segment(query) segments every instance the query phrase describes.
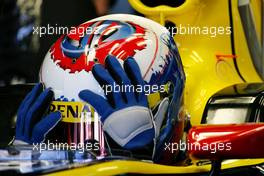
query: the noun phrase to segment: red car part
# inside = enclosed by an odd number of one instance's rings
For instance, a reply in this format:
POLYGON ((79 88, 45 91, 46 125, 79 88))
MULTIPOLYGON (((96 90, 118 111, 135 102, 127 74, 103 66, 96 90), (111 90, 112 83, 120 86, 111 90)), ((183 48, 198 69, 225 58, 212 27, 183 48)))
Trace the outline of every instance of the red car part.
POLYGON ((191 128, 188 134, 188 146, 187 144, 189 154, 193 157, 203 159, 210 159, 214 160, 217 159, 221 160, 226 159, 232 159, 255 158, 264 158, 264 124, 246 123, 248 124, 230 125, 221 125, 199 126, 191 128))

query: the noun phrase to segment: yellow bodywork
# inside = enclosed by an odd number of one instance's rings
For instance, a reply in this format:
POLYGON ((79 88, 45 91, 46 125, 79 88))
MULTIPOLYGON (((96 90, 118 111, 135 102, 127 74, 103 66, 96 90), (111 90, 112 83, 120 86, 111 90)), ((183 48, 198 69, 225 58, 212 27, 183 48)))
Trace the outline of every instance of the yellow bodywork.
MULTIPOLYGON (((231 36, 226 30, 224 35, 200 34, 176 34, 174 38, 178 46, 186 75, 185 98, 185 107, 191 117, 191 124, 196 125, 200 124, 205 105, 211 96, 218 91, 226 87, 237 83, 250 82, 263 82, 256 71, 249 52, 238 10, 238 0, 231 0, 232 5, 233 27, 234 42, 236 58, 228 57, 232 55, 231 36), (234 65, 234 60, 235 58, 242 78, 240 76, 234 65), (219 54, 221 58, 217 57, 219 54)), ((142 4, 140 0, 130 0, 131 5, 138 11, 147 17, 164 25, 166 21, 173 22, 177 27, 182 26, 191 28, 192 27, 198 27, 201 29, 204 27, 221 27, 226 28, 230 27, 229 10, 228 0, 218 0, 214 1, 210 0, 188 0, 182 5, 178 7, 161 6, 153 7, 148 7, 142 4)), ((261 39, 261 19, 260 0, 251 1, 251 5, 255 12, 254 17, 259 39, 261 39)))
MULTIPOLYGON (((209 98, 218 91, 228 86, 239 83, 248 82, 262 82, 262 81, 255 68, 249 51, 240 18, 238 8, 238 0, 231 0, 232 8, 233 23, 234 51, 236 56, 230 57, 232 55, 231 34, 221 35, 217 35, 213 38, 211 34, 205 35, 175 35, 174 37, 179 49, 186 76, 186 83, 184 95, 185 99, 185 107, 191 117, 191 124, 196 125, 200 124, 202 115, 206 104, 209 98), (239 72, 235 69, 234 59, 236 59, 237 65, 239 72)), ((138 11, 143 14, 148 18, 158 22, 163 25, 168 21, 173 22, 176 26, 183 25, 181 26, 212 27, 223 27, 225 28, 230 26, 230 12, 228 0, 188 0, 182 5, 175 8, 167 6, 148 7, 142 4, 140 0, 129 0, 130 4, 138 11)), ((136 161, 111 161, 93 165, 57 172, 49 175, 103 175, 101 176, 129 173, 154 174, 166 174, 208 172, 211 166, 210 164, 198 166, 195 164, 188 166, 168 166, 136 161)), ((259 164, 264 162, 264 159, 246 159, 244 160, 228 160, 223 162, 222 169, 226 169, 235 167, 259 164)), ((261 40, 261 17, 260 0, 251 1, 251 6, 254 10, 254 17, 259 43, 261 40)))
MULTIPOLYGON (((208 172, 210 171, 211 166, 210 164, 198 166, 195 164, 188 166, 169 166, 150 163, 145 162, 133 161, 107 161, 109 162, 104 162, 100 164, 96 164, 89 166, 67 170, 50 174, 50 176, 54 175, 59 176, 70 176, 74 175, 81 176, 87 175, 88 176, 100 176, 117 175, 129 173, 136 174, 157 174, 155 175, 164 174, 182 174, 208 172)), ((229 160, 225 161, 222 165, 222 169, 230 169, 228 168, 247 166, 254 165, 264 161, 257 159, 255 160, 240 160, 238 163, 237 160, 229 160)))

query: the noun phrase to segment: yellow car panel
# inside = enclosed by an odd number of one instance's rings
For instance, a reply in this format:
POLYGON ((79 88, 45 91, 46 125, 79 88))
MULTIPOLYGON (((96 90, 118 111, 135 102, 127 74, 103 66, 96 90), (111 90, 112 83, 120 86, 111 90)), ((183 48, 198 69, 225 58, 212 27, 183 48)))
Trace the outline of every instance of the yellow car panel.
MULTIPOLYGON (((255 69, 249 51, 239 15, 237 1, 219 0, 215 1, 209 0, 187 0, 180 7, 158 6, 153 8, 145 6, 140 0, 130 0, 131 5, 138 11, 147 17, 164 25, 168 21, 173 22, 177 27, 181 26, 190 27, 196 27, 202 29, 208 27, 220 29, 225 28, 225 34, 221 35, 214 35, 213 33, 203 34, 184 34, 186 35, 176 34, 174 37, 179 49, 186 75, 185 98, 185 106, 191 117, 191 124, 196 125, 200 124, 205 105, 209 98, 218 91, 228 86, 239 83, 248 82, 260 82, 262 81, 255 69), (230 13, 232 13, 234 24, 230 24, 230 13), (230 25, 233 29, 232 35, 229 30, 230 25), (232 39, 234 42, 234 51, 232 51, 232 39), (229 1, 233 5, 230 9, 229 1)), ((255 20, 260 21, 260 9, 255 1, 252 6, 258 12, 255 12, 255 20)), ((260 22, 256 23, 260 27, 260 22)))
MULTIPOLYGON (((124 174, 128 173, 141 174, 181 174, 209 172, 211 168, 210 164, 198 166, 194 164, 189 166, 169 166, 150 163, 145 162, 133 161, 108 161, 103 163, 74 169, 57 172, 47 175, 52 176, 69 176, 73 175, 82 176, 106 176, 124 174)), ((236 167, 248 166, 257 164, 264 161, 258 159, 252 160, 248 160, 227 160, 222 163, 222 169, 227 169, 231 168, 236 167)))
MULTIPOLYGON (((244 30, 243 30, 241 18, 240 19, 238 8, 238 1, 233 1, 231 0, 232 5, 233 19, 234 38, 235 46, 235 53, 236 51, 238 57, 237 60, 238 67, 242 75, 246 82, 262 82, 262 81, 257 72, 253 64, 252 59, 253 59, 250 54, 249 51, 249 47, 251 47, 247 45, 247 43, 244 30)), ((251 9, 253 9, 259 10, 254 12, 255 16, 255 22, 257 21, 259 22, 254 24, 259 27, 255 27, 258 29, 257 32, 259 38, 261 34, 260 25, 261 12, 259 6, 257 9, 256 6, 256 2, 259 1, 260 3, 260 0, 255 0, 257 1, 251 1, 251 7, 256 7, 251 9)))

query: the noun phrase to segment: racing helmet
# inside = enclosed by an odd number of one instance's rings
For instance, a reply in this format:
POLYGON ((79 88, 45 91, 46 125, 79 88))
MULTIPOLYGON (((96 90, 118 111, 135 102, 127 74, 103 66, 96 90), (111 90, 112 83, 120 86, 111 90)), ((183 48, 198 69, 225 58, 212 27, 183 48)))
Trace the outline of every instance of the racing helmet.
POLYGON ((82 101, 78 96, 79 92, 85 89, 89 89, 95 93, 104 97, 104 92, 94 77, 91 71, 92 67, 97 63, 104 65, 107 55, 113 55, 121 64, 129 57, 133 57, 139 66, 141 73, 146 85, 164 85, 165 91, 161 92, 160 90, 154 91, 150 90, 148 94, 148 101, 149 105, 154 115, 163 99, 167 98, 169 101, 168 106, 164 115, 159 135, 155 143, 146 147, 153 159, 158 162, 165 158, 170 159, 172 155, 170 152, 164 150, 165 143, 176 142, 181 138, 183 127, 183 107, 182 109, 183 101, 182 95, 184 87, 185 78, 179 53, 173 39, 167 29, 154 21, 134 15, 120 14, 104 16, 91 20, 69 30, 67 34, 61 36, 51 47, 47 53, 40 69, 40 80, 46 88, 50 87, 53 89, 55 98, 50 107, 49 111, 54 111, 59 110, 62 114, 62 120, 59 125, 50 136, 51 138, 55 136, 56 140, 62 140, 71 143, 81 143, 85 141, 96 141, 99 145, 100 151, 99 155, 107 155, 107 151, 111 148, 111 140, 103 131, 99 116, 95 109, 88 104, 82 101))

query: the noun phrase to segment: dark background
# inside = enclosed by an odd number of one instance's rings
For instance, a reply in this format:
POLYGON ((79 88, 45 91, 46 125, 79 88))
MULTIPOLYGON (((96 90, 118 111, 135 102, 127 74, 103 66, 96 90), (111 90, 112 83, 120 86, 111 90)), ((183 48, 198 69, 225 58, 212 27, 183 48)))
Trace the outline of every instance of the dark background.
POLYGON ((126 0, 0 0, 0 86, 3 86, 13 84, 30 83, 38 81, 38 72, 45 55, 50 47, 57 39, 60 35, 45 35, 41 37, 37 35, 33 34, 33 27, 50 25, 51 26, 63 26, 67 27, 76 26, 82 23, 99 16, 116 13, 135 13, 126 0))

